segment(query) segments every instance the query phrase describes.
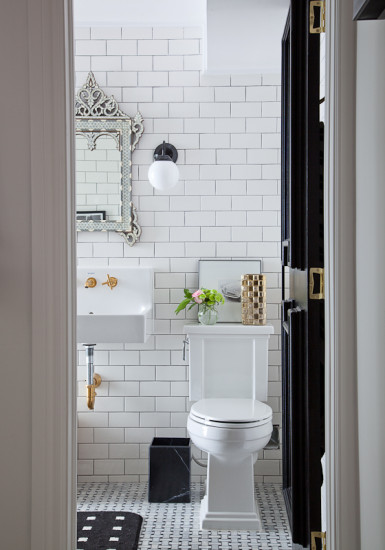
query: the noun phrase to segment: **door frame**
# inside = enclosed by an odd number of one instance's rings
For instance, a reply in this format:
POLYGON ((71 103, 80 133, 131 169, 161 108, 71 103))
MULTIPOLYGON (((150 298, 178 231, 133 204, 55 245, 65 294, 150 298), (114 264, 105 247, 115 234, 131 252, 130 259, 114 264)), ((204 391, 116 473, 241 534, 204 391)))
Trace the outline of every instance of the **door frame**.
MULTIPOLYGON (((75 372, 76 361, 74 329, 75 325, 75 236, 74 227, 73 100, 72 0, 28 0, 29 52, 32 138, 32 207, 33 211, 32 250, 34 265, 32 285, 33 299, 33 344, 32 431, 33 437, 31 479, 32 498, 31 529, 31 550, 75 550, 75 477, 76 473, 75 372)), ((352 1, 336 0, 327 4, 326 67, 325 183, 325 260, 326 282, 325 316, 326 404, 326 430, 328 547, 332 550, 359 550, 359 521, 356 365, 355 334, 355 170, 353 160, 355 156, 355 26, 352 20, 352 1)))
POLYGON ((76 354, 75 322, 76 318, 75 289, 76 285, 75 236, 74 117, 74 85, 72 0, 24 0, 24 6, 27 11, 29 49, 27 53, 29 69, 29 110, 31 161, 31 228, 32 272, 31 289, 32 311, 32 406, 31 413, 32 433, 30 543, 30 550, 74 550, 76 546, 75 530, 76 522, 76 509, 74 505, 76 496, 76 354))
POLYGON ((324 196, 325 218, 325 397, 326 490, 327 494, 327 547, 336 550, 360 550, 360 513, 358 451, 357 355, 356 350, 356 292, 355 277, 355 150, 356 26, 352 19, 353 1, 337 0, 326 4, 326 76, 324 196))

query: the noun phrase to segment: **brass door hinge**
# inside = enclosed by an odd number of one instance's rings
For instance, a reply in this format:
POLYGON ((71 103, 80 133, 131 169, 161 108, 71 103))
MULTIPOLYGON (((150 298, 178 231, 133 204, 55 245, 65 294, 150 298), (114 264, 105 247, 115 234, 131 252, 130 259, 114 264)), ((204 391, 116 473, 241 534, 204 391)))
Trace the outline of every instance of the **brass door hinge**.
POLYGON ((325 298, 324 287, 324 268, 310 268, 309 283, 309 298, 315 300, 320 300, 325 298), (319 293, 314 292, 315 282, 314 278, 315 274, 319 275, 319 293))
POLYGON ((311 535, 311 550, 317 550, 317 548, 316 539, 320 539, 322 544, 322 550, 326 550, 326 532, 312 532, 311 535))
POLYGON ((316 34, 325 33, 325 0, 312 0, 310 3, 310 30, 309 28, 311 34, 316 34), (315 15, 315 7, 320 7, 320 27, 314 27, 315 15))

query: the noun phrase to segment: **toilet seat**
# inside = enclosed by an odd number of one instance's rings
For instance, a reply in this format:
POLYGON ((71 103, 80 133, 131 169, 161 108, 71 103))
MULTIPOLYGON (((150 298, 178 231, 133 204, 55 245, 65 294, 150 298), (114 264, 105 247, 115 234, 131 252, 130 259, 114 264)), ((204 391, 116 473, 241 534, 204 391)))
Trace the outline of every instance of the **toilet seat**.
POLYGON ((249 399, 218 398, 212 399, 203 399, 193 404, 190 413, 190 418, 196 422, 209 426, 221 428, 228 428, 241 429, 257 427, 265 424, 271 422, 272 416, 272 409, 266 404, 257 400, 249 399))

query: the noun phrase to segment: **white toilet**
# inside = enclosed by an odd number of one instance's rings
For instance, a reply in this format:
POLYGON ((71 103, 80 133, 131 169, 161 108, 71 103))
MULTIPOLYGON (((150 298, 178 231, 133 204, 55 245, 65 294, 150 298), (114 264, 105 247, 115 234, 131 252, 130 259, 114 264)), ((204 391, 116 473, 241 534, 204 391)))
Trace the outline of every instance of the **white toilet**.
POLYGON ((193 404, 188 419, 187 428, 192 441, 197 447, 208 454, 208 462, 206 494, 201 503, 201 529, 259 530, 261 526, 258 510, 255 503, 253 466, 259 452, 269 441, 272 431, 272 410, 267 404, 268 366, 268 340, 273 331, 273 326, 250 326, 223 323, 210 326, 198 324, 185 325, 184 329, 189 341, 189 397, 193 404))

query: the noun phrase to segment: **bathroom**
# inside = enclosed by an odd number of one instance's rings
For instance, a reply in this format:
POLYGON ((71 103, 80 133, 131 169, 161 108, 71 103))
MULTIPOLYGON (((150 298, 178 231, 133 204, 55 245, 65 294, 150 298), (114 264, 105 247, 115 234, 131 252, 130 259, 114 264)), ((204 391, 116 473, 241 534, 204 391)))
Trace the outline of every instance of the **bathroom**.
MULTIPOLYGON (((273 327, 269 340, 268 403, 273 412, 272 424, 281 425, 280 328, 281 276, 280 239, 280 123, 281 109, 280 40, 287 14, 287 3, 283 3, 274 37, 276 41, 275 53, 264 73, 254 71, 218 74, 203 74, 203 20, 197 10, 179 10, 170 26, 170 16, 157 13, 148 18, 131 2, 119 17, 111 11, 107 16, 95 6, 91 13, 79 4, 79 10, 75 9, 75 79, 76 91, 86 83, 89 71, 93 73, 97 84, 107 96, 113 95, 122 111, 133 118, 138 111, 143 118, 143 131, 132 154, 132 197, 141 231, 138 241, 130 246, 114 231, 77 231, 77 265, 88 270, 106 266, 111 277, 116 275, 120 267, 152 268, 154 276, 154 333, 143 343, 96 344, 94 358, 95 370, 101 377, 93 411, 88 411, 85 385, 86 371, 84 347, 78 344, 78 481, 85 494, 103 492, 109 498, 117 491, 122 499, 122 483, 137 484, 144 500, 149 471, 149 447, 153 438, 186 438, 189 408, 188 358, 183 360, 184 325, 197 319, 197 308, 175 314, 176 307, 183 298, 183 288, 194 291, 200 287, 198 279, 199 262, 208 259, 223 260, 221 270, 232 260, 261 260, 267 284, 267 323, 273 327), (164 141, 175 146, 178 153, 179 182, 169 191, 156 191, 149 182, 148 172, 156 147, 164 141), (129 24, 139 16, 142 24, 129 24), (113 20, 109 27, 99 21, 113 20)), ((276 493, 282 478, 281 449, 259 451, 254 469, 255 481, 261 488, 260 498, 270 498, 262 490, 265 485, 276 493)), ((206 479, 206 469, 192 460, 191 478, 193 488, 206 479)), ((282 522, 282 532, 273 534, 281 543, 281 548, 288 548, 287 529, 282 522)), ((191 453, 206 467, 208 459, 194 446, 191 453)), ((145 548, 153 534, 147 527, 140 547, 145 548)), ((77 167, 78 182, 88 181, 83 171, 84 163, 77 167)), ((107 285, 100 290, 108 299, 116 290, 109 291, 107 285)), ((170 548, 165 534, 158 548, 170 548)), ((87 277, 83 270, 77 284, 83 285, 87 277)), ((258 545, 256 533, 247 544, 258 545)), ((274 505, 280 520, 279 499, 274 505)), ((203 547, 207 531, 202 532, 203 547)), ((87 299, 94 289, 87 289, 87 299)), ((267 64, 261 57, 257 62, 267 64)))
MULTIPOLYGON (((262 261, 261 270, 267 277, 267 326, 274 328, 269 340, 269 374, 267 402, 272 410, 271 424, 279 425, 279 446, 284 440, 282 382, 280 329, 281 278, 280 211, 279 71, 254 71, 261 79, 241 80, 241 73, 204 74, 206 30, 197 2, 185 20, 175 20, 181 1, 172 10, 167 0, 162 4, 163 23, 142 14, 138 4, 125 16, 121 0, 111 0, 107 16, 102 2, 82 3, 84 13, 75 10, 77 82, 72 62, 72 1, 62 0, 17 0, 2 7, 0 56, 7 77, 2 84, 4 110, 0 153, 2 209, 2 369, 1 402, 3 406, 0 463, 2 475, 2 546, 22 550, 79 548, 75 541, 77 487, 80 509, 139 513, 144 518, 139 541, 142 547, 243 547, 290 547, 290 535, 281 491, 284 469, 280 448, 260 451, 255 467, 256 499, 262 518, 262 530, 208 530, 200 526, 201 501, 205 492, 207 456, 193 445, 192 471, 192 503, 148 503, 149 447, 153 438, 188 437, 190 361, 182 359, 187 326, 197 326, 196 310, 174 314, 185 287, 194 292, 201 285, 197 275, 204 262, 262 261), (74 91, 85 84, 91 70, 102 91, 115 96, 124 114, 142 116, 144 130, 132 155, 132 200, 141 234, 132 247, 115 231, 75 231, 74 91), (76 338, 76 284, 92 297, 102 292, 111 305, 125 284, 119 269, 154 273, 153 298, 154 328, 145 342, 103 344, 96 332, 95 371, 101 378, 92 412, 87 408, 85 351, 76 338), (147 176, 156 147, 166 141, 177 147, 179 182, 165 194, 152 189, 147 176), (85 289, 86 278, 77 278, 76 269, 93 270, 97 286, 85 289), (259 156, 262 150, 275 153, 265 163, 259 156), (275 119, 274 130, 256 126, 275 119), (257 95, 265 91, 275 89, 275 97, 257 95), (122 84, 112 79, 124 73, 127 79, 122 84), (98 53, 86 49, 98 41, 98 53), (114 20, 112 5, 120 6, 114 20), (138 35, 123 36, 127 28, 138 35)), ((382 142, 371 129, 383 129, 383 72, 374 75, 373 69, 384 60, 371 40, 383 41, 383 22, 352 22, 352 3, 333 2, 327 11, 326 54, 325 151, 325 264, 326 268, 325 303, 326 430, 328 547, 341 549, 380 548, 383 532, 380 479, 382 434, 379 424, 383 410, 383 370, 379 369, 382 322, 377 290, 383 269, 367 270, 369 262, 383 262, 383 217, 377 207, 383 200, 381 180, 383 158, 374 145, 382 142), (358 346, 350 344, 355 333, 358 346)), ((233 17, 233 31, 247 35, 238 19, 233 17)), ((112 318, 107 330, 119 332, 122 327, 112 318)), ((276 39, 281 46, 282 26, 276 39)))

